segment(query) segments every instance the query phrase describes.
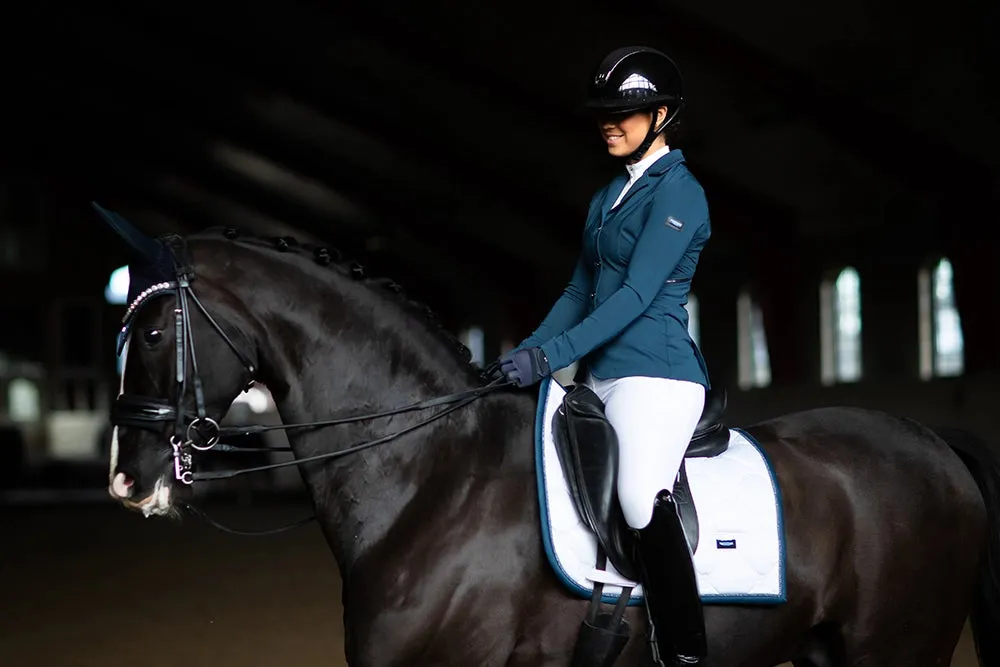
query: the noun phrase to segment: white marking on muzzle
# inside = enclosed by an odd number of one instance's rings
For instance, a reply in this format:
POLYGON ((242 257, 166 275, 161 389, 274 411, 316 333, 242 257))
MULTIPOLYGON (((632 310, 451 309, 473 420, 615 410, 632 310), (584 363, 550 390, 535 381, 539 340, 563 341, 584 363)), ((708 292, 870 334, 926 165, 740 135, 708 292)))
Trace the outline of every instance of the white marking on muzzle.
POLYGON ((153 492, 149 498, 140 505, 143 515, 147 518, 151 516, 160 516, 168 514, 171 508, 170 503, 170 487, 162 476, 155 483, 153 492))
MULTIPOLYGON (((160 477, 155 483, 152 493, 142 501, 134 501, 122 496, 117 497, 121 502, 127 506, 141 511, 146 518, 166 515, 171 512, 171 488, 164 477, 160 477)), ((113 495, 118 491, 132 492, 124 486, 124 475, 120 473, 111 484, 111 491, 113 495), (120 476, 122 484, 116 484, 120 476)))
MULTIPOLYGON (((109 492, 114 498, 116 495, 113 487, 116 479, 116 469, 118 461, 119 452, 118 437, 118 427, 114 425, 112 433, 110 457, 109 478, 109 492)), ((125 370, 127 366, 127 356, 129 344, 129 340, 127 337, 123 347, 122 356, 122 369, 120 381, 119 397, 124 393, 124 388, 125 370)), ((123 495, 120 498, 128 497, 123 495)))

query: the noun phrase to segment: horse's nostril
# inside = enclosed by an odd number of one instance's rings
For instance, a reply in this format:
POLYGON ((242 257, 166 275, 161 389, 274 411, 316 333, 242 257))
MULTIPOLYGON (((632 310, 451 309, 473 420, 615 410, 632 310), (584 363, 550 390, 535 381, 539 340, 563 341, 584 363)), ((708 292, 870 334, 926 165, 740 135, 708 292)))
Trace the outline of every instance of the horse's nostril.
POLYGON ((121 476, 124 483, 128 488, 135 484, 138 477, 137 472, 131 465, 118 465, 115 471, 117 476, 121 476))
POLYGON ((110 491, 112 495, 120 499, 124 499, 130 497, 132 493, 132 488, 134 484, 134 479, 122 472, 118 472, 111 482, 110 491))

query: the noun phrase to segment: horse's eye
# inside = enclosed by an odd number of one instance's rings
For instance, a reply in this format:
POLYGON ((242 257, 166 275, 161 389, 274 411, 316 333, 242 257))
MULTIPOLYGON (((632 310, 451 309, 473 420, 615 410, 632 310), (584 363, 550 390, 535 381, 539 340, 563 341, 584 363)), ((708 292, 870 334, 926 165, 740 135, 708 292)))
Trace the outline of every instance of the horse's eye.
POLYGON ((158 329, 148 329, 144 331, 144 339, 147 344, 152 345, 158 344, 163 338, 162 330, 158 329))

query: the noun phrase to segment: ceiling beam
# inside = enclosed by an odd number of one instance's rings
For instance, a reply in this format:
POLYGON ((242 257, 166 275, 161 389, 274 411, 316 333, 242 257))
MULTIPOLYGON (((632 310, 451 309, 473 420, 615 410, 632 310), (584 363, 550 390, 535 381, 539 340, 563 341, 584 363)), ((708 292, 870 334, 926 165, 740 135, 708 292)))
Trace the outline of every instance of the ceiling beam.
MULTIPOLYGON (((588 201, 594 190, 606 182, 609 161, 577 110, 585 92, 587 68, 604 55, 601 45, 565 44, 559 40, 572 40, 572 31, 551 32, 550 28, 561 23, 586 23, 590 29, 604 25, 604 19, 593 5, 574 3, 572 15, 551 4, 534 14, 535 20, 524 23, 518 14, 482 4, 456 6, 452 3, 422 3, 418 11, 428 30, 414 31, 406 3, 382 2, 353 6, 351 12, 359 14, 355 32, 398 60, 406 60, 428 71, 441 71, 481 98, 492 96, 561 142, 551 141, 554 169, 571 162, 575 178, 564 180, 567 200, 579 203, 588 201), (483 49, 484 38, 505 42, 514 36, 531 47, 513 50, 483 49), (555 12, 555 16, 545 17, 544 9, 555 12)), ((711 184, 715 197, 725 197, 725 206, 715 198, 717 212, 732 209, 739 212, 732 222, 740 224, 748 217, 766 218, 773 223, 785 221, 789 230, 795 229, 795 206, 746 187, 704 161, 699 161, 697 149, 686 149, 707 140, 697 127, 687 129, 682 143, 694 172, 705 182, 711 184)), ((317 10, 314 25, 325 24, 317 10)), ((569 233, 577 229, 578 221, 563 231, 569 233)), ((326 20, 331 20, 334 12, 326 11, 326 20)), ((584 29, 580 42, 589 37, 584 29)))
MULTIPOLYGON (((218 87, 226 90, 225 108, 236 113, 225 118, 213 102, 199 105, 196 113, 205 114, 206 122, 224 121, 236 130, 242 116, 239 96, 266 89, 291 89, 295 98, 304 96, 323 103, 310 105, 343 120, 347 125, 366 132, 410 158, 402 170, 403 181, 418 187, 429 181, 424 173, 433 165, 439 173, 436 186, 460 195, 462 205, 446 216, 455 202, 444 200, 425 214, 428 219, 451 223, 452 232, 461 227, 489 243, 511 251, 529 254, 536 264, 542 264, 561 251, 561 243, 547 232, 551 221, 569 217, 578 222, 580 211, 568 212, 552 202, 551 198, 537 196, 530 184, 515 190, 498 187, 495 178, 513 178, 502 169, 491 169, 488 161, 470 164, 466 139, 447 141, 435 135, 435 126, 442 128, 443 118, 412 115, 398 106, 398 97, 390 91, 379 93, 370 81, 356 79, 334 87, 303 77, 295 62, 282 62, 275 72, 275 61, 285 50, 263 52, 256 46, 244 51, 225 41, 230 35, 246 36, 231 29, 211 34, 212 43, 188 32, 205 22, 191 22, 186 15, 179 26, 158 19, 155 32, 143 33, 129 25, 103 19, 94 25, 97 43, 116 34, 121 50, 135 55, 126 63, 107 56, 108 76, 115 76, 114 68, 132 68, 121 83, 134 87, 163 76, 164 80, 155 82, 164 95, 175 95, 171 106, 183 105, 183 95, 219 97, 218 87), (526 246, 517 239, 517 233, 530 234, 537 242, 526 246), (165 72, 149 66, 158 58, 170 63, 165 72), (261 57, 271 62, 263 68, 258 66, 261 57), (385 94, 384 98, 372 100, 372 96, 385 94)), ((272 23, 268 28, 269 35, 280 29, 272 23)), ((332 72, 331 77, 343 76, 344 72, 332 72)), ((100 58, 102 53, 95 51, 92 56, 100 58)), ((94 20, 82 15, 80 21, 94 20)))
MULTIPOLYGON (((596 188, 604 185, 615 163, 588 142, 594 138, 581 131, 590 127, 573 112, 575 99, 567 103, 563 97, 510 93, 475 54, 455 51, 450 58, 428 59, 426 52, 440 54, 444 47, 417 48, 423 40, 408 37, 399 17, 393 21, 360 7, 352 9, 351 37, 341 39, 330 27, 335 17, 314 13, 300 14, 295 22, 321 32, 320 43, 329 45, 289 66, 289 72, 303 71, 317 77, 316 62, 334 62, 328 76, 336 81, 329 89, 356 91, 355 97, 371 99, 386 90, 386 98, 370 102, 375 109, 399 109, 399 120, 409 119, 423 104, 426 121, 408 131, 400 127, 400 140, 418 135, 430 137, 432 141, 421 148, 421 154, 446 150, 451 144, 436 137, 436 129, 459 119, 471 119, 483 128, 500 128, 515 135, 524 153, 497 148, 492 141, 467 142, 470 153, 478 147, 488 154, 476 164, 498 162, 505 154, 513 158, 499 179, 485 172, 482 179, 519 201, 533 188, 561 201, 569 212, 548 217, 527 234, 534 244, 517 243, 515 218, 533 215, 531 198, 516 212, 509 210, 494 219, 481 205, 482 194, 473 192, 465 210, 491 238, 497 238, 496 229, 510 230, 501 238, 510 240, 509 252, 521 254, 537 249, 536 262, 547 265, 554 261, 568 261, 569 239, 577 238, 588 201, 596 188), (550 229, 555 238, 547 239, 543 234, 550 229), (351 61, 351 71, 345 70, 344 61, 351 61), (532 171, 528 177, 521 176, 526 168, 532 171), (393 103, 394 98, 405 99, 405 103, 393 103)), ((369 164, 391 164, 395 173, 403 172, 418 185, 418 195, 438 197, 439 191, 452 187, 448 174, 433 174, 435 165, 399 154, 395 139, 374 139, 361 146, 357 136, 347 139, 345 129, 359 135, 357 117, 337 131, 338 124, 316 110, 274 94, 254 107, 266 106, 293 131, 314 127, 313 136, 330 137, 327 146, 353 145, 355 157, 373 151, 381 153, 380 159, 369 164)), ((754 215, 776 220, 792 216, 790 208, 757 194, 741 207, 756 209, 754 215)), ((696 164, 697 172, 730 195, 747 191, 704 164, 696 164)), ((232 54, 237 54, 245 35, 239 34, 230 45, 232 54)), ((490 135, 490 129, 478 133, 475 124, 469 131, 470 136, 490 135)), ((338 104, 329 113, 345 114, 345 105, 338 104)), ((351 151, 345 151, 341 159, 350 159, 351 151)), ((201 23, 203 31, 211 24, 201 23)))
POLYGON ((924 192, 930 190, 945 198, 961 191, 973 196, 991 192, 994 175, 986 165, 932 136, 908 126, 904 119, 874 107, 861 96, 828 84, 755 47, 739 36, 728 32, 675 6, 653 2, 651 24, 669 26, 668 34, 659 33, 657 41, 670 43, 731 80, 752 81, 762 97, 771 99, 775 105, 811 121, 844 150, 875 166, 887 174, 904 179, 913 190, 924 192), (949 165, 946 170, 928 169, 928 160, 949 165))
MULTIPOLYGON (((482 260, 510 263, 510 257, 497 252, 493 244, 483 240, 488 234, 468 235, 475 226, 463 223, 447 234, 433 222, 436 216, 417 208, 417 193, 400 193, 401 187, 386 187, 372 177, 328 156, 326 151, 307 145, 308 136, 297 136, 301 149, 279 140, 230 114, 230 123, 207 123, 208 128, 200 126, 198 117, 161 113, 157 109, 158 98, 145 97, 141 89, 131 90, 143 111, 132 117, 133 107, 119 107, 113 87, 89 85, 72 96, 91 107, 98 124, 89 118, 74 128, 62 127, 79 142, 91 138, 96 145, 86 153, 94 155, 101 143, 117 137, 119 144, 110 144, 109 153, 119 148, 125 152, 116 156, 116 161, 127 170, 130 161, 151 159, 148 150, 156 150, 155 160, 214 175, 240 185, 242 196, 261 205, 282 206, 282 217, 302 218, 316 215, 319 223, 354 227, 361 233, 379 237, 401 255, 410 255, 421 247, 463 255, 473 255, 482 260), (310 178, 311 174, 322 174, 322 179, 310 178), (276 154, 280 163, 268 159, 276 154)), ((47 77, 45 82, 60 94, 72 93, 72 82, 47 77)), ((303 117, 288 119, 315 130, 303 117)))
MULTIPOLYGON (((268 63, 242 63, 241 42, 254 38, 232 30, 214 31, 210 20, 197 23, 213 39, 233 39, 234 43, 203 45, 204 52, 190 39, 181 50, 178 42, 155 44, 156 35, 133 34, 128 24, 102 23, 109 33, 126 35, 120 48, 134 54, 135 72, 119 76, 133 87, 144 81, 152 97, 146 104, 163 108, 179 107, 221 132, 262 149, 268 156, 312 174, 336 174, 337 182, 356 196, 361 189, 366 200, 383 201, 391 191, 395 201, 405 200, 409 210, 392 218, 406 220, 408 225, 445 223, 452 234, 470 235, 486 243, 501 246, 507 254, 522 256, 527 253, 536 270, 570 260, 573 248, 565 239, 575 239, 593 187, 602 184, 608 174, 587 169, 602 154, 576 139, 558 144, 560 136, 573 136, 566 117, 545 118, 524 109, 521 119, 546 131, 545 145, 575 152, 562 155, 549 150, 559 162, 554 174, 546 174, 535 159, 529 179, 514 175, 525 165, 512 166, 505 172, 513 184, 497 193, 490 190, 499 186, 484 172, 482 186, 470 188, 468 176, 457 183, 451 163, 439 166, 431 163, 419 152, 404 152, 396 139, 429 134, 426 127, 408 131, 394 126, 395 135, 379 136, 386 128, 371 128, 366 134, 292 98, 266 92, 251 77, 278 67, 283 75, 295 76, 296 64, 315 73, 316 62, 324 59, 305 54, 297 63, 275 62, 273 50, 268 52, 268 63), (536 208, 528 192, 547 177, 543 186, 587 183, 585 195, 576 192, 575 211, 562 214, 536 208), (162 81, 136 75, 152 68, 144 58, 154 55, 172 63, 162 81), (240 74, 235 77, 230 68, 217 67, 210 59, 221 51, 231 53, 231 62, 239 62, 240 74), (426 214, 414 210, 415 202, 422 202, 426 214), (186 100, 199 100, 195 111, 186 100), (427 197, 441 205, 423 203, 427 197)), ((379 86, 365 76, 354 88, 335 65, 329 72, 337 87, 353 90, 354 97, 364 97, 379 86)), ((395 71, 408 55, 397 48, 389 62, 371 65, 376 70, 395 71)), ((696 165, 698 172, 721 188, 726 180, 703 165, 696 165)), ((515 119, 524 107, 489 98, 488 105, 507 104, 502 110, 515 119)), ((306 23, 326 33, 327 24, 310 14, 306 23)), ((473 83, 477 64, 467 64, 463 83, 473 83)), ((780 206, 771 202, 765 215, 773 220, 780 217, 780 206)), ((108 60, 106 70, 113 78, 116 63, 108 60)), ((335 34, 327 36, 327 41, 344 47, 335 34)), ((343 113, 345 105, 335 105, 330 112, 343 113)), ((452 60, 469 63, 461 52, 452 60)), ((422 70, 436 74, 437 70, 421 64, 422 70)), ((460 96, 463 88, 455 88, 450 97, 460 96)), ((385 80, 385 87, 391 88, 396 78, 385 80)), ((525 140, 526 151, 530 156, 532 142, 525 140)), ((158 22, 160 32, 172 26, 158 22)), ((490 145, 493 155, 505 153, 490 145)), ((388 100, 379 108, 393 106, 388 100)), ((415 104, 419 94, 409 98, 415 104)))
POLYGON ((955 195, 964 192, 992 199, 995 174, 985 163, 908 125, 902 118, 873 107, 863 96, 830 85, 753 46, 746 40, 669 3, 654 2, 644 23, 616 26, 600 3, 573 2, 571 14, 561 2, 533 7, 532 20, 524 22, 522 13, 487 3, 459 5, 429 1, 419 4, 422 22, 439 27, 439 34, 407 30, 412 5, 395 2, 366 3, 358 7, 370 20, 358 22, 367 39, 383 40, 425 62, 432 59, 456 78, 478 82, 507 92, 516 99, 538 100, 537 110, 556 116, 561 112, 538 94, 546 86, 564 94, 572 89, 581 96, 583 79, 576 85, 568 83, 566 71, 578 72, 613 46, 628 42, 660 46, 681 59, 696 63, 699 70, 711 72, 712 81, 699 84, 701 91, 714 84, 721 100, 727 87, 739 83, 740 101, 750 115, 762 108, 780 110, 786 120, 793 117, 813 123, 842 149, 893 177, 902 178, 915 197, 932 193, 940 200, 952 201, 955 195), (504 53, 501 65, 481 48, 479 36, 486 34, 499 41, 514 36, 529 47, 504 53), (947 170, 927 169, 928 160, 949 164, 947 170), (585 44, 594 34, 603 37, 585 44), (558 34, 552 27, 565 27, 558 34))
MULTIPOLYGON (((354 73, 345 81, 339 81, 340 70, 335 63, 300 48, 301 58, 292 64, 274 59, 280 49, 270 49, 263 55, 270 67, 259 68, 256 61, 241 66, 241 75, 233 77, 231 68, 215 66, 209 58, 221 51, 219 43, 204 45, 204 52, 195 44, 180 45, 180 41, 156 43, 156 35, 133 34, 130 23, 105 21, 107 33, 94 33, 102 45, 114 38, 117 49, 133 54, 134 71, 121 79, 135 86, 146 80, 136 75, 152 70, 144 59, 164 57, 171 66, 164 75, 176 89, 161 85, 159 80, 148 81, 147 90, 161 90, 150 105, 205 117, 207 123, 250 145, 256 145, 268 156, 308 174, 338 173, 347 191, 376 203, 387 198, 379 184, 409 200, 406 212, 390 214, 393 226, 398 218, 410 225, 445 223, 450 234, 469 234, 485 243, 500 244, 506 253, 535 252, 531 260, 535 267, 547 266, 573 250, 566 239, 575 238, 589 193, 575 201, 575 212, 541 217, 528 199, 523 206, 497 210, 504 197, 481 189, 442 206, 424 215, 414 215, 412 203, 426 197, 445 202, 455 174, 450 165, 440 167, 441 173, 428 175, 432 167, 419 153, 402 151, 394 142, 395 136, 378 136, 385 128, 373 128, 362 141, 352 141, 360 134, 355 127, 328 117, 319 109, 307 107, 293 99, 264 92, 264 87, 251 78, 260 71, 295 75, 295 63, 308 68, 307 74, 315 75, 328 66, 329 87, 351 90, 350 81, 369 79, 354 73), (367 170, 389 162, 396 166, 387 173, 397 180, 374 184, 367 170), (379 160, 371 159, 366 150, 377 151, 379 160), (532 238, 534 243, 524 244, 518 238, 532 238), (519 219, 531 216, 527 226, 519 219), (310 118, 311 126, 298 122, 310 118)), ((430 47, 433 56, 407 50, 415 38, 403 31, 399 17, 367 53, 381 54, 363 74, 391 71, 402 61, 413 60, 415 69, 434 79, 441 70, 462 84, 449 89, 459 95, 468 86, 490 107, 498 106, 510 118, 523 118, 551 137, 572 137, 570 114, 558 112, 572 107, 562 99, 567 86, 557 87, 559 96, 536 96, 511 94, 511 101, 490 93, 491 88, 499 88, 512 68, 498 70, 487 60, 475 60, 459 46, 448 60, 441 60, 453 47, 430 47), (540 101, 532 109, 532 98, 540 101)), ((578 184, 592 180, 603 166, 590 168, 600 153, 573 139, 556 139, 551 145, 573 152, 558 158, 572 165, 573 178, 550 176, 547 190, 555 191, 569 183, 578 184)), ((325 35, 332 56, 356 42, 347 42, 318 14, 310 13, 276 20, 302 19, 312 32, 295 38, 306 44, 313 33, 325 35)), ((206 38, 225 38, 234 60, 246 54, 238 47, 252 45, 255 34, 247 36, 232 30, 217 32, 211 21, 199 23, 206 38)), ((700 175, 719 189, 737 192, 741 189, 708 170, 708 165, 693 164, 700 175)), ((503 170, 516 185, 531 188, 546 176, 535 161, 537 177, 521 178, 515 171, 503 170)), ((767 218, 776 219, 780 206, 761 201, 756 207, 768 206, 767 218)), ((353 34, 359 25, 386 26, 386 21, 360 21, 350 26, 353 34)), ((353 88, 352 95, 364 98, 372 88, 353 88)), ((513 190, 508 200, 521 202, 521 191, 513 190)), ((149 19, 139 10, 133 10, 136 18, 149 19)), ((341 112, 334 100, 330 112, 341 112)), ((530 142, 525 141, 526 153, 531 154, 530 142)), ((172 26, 157 24, 161 32, 172 26)), ((388 86, 398 79, 382 79, 388 86)), ((366 34, 364 41, 378 37, 366 34)), ((459 194, 470 188, 457 188, 459 194)), ((565 196, 567 208, 571 197, 565 196)), ((471 180, 465 176, 463 186, 471 180)))

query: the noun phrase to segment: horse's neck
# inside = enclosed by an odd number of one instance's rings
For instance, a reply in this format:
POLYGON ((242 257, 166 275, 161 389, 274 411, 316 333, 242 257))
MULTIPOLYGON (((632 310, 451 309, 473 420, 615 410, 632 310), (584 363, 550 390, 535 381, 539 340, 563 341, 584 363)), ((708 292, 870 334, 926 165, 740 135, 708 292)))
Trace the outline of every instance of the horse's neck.
MULTIPOLYGON (((511 402, 525 406, 524 397, 487 396, 401 436, 325 465, 307 467, 304 474, 319 517, 345 579, 363 558, 376 567, 369 556, 406 553, 421 525, 436 525, 450 528, 477 515, 466 502, 494 480, 517 473, 530 474, 530 442, 524 441, 520 459, 516 454, 516 420, 508 421, 518 411, 510 407, 511 402)), ((370 426, 332 427, 344 432, 292 435, 296 456, 308 456, 379 438, 406 428, 448 407, 441 406, 427 410, 376 420, 370 426)), ((433 397, 427 394, 391 391, 400 400, 363 401, 379 410, 433 397)), ((313 420, 330 414, 317 402, 310 411, 295 410, 313 420)), ((322 389, 305 390, 307 395, 322 395, 322 389)))
MULTIPOLYGON (((388 442, 331 461, 301 466, 322 523, 344 576, 363 558, 398 533, 406 521, 419 523, 435 513, 449 511, 447 506, 474 485, 498 476, 502 467, 530 465, 530 442, 523 443, 528 456, 521 461, 507 450, 512 447, 509 403, 516 402, 527 415, 531 409, 525 397, 489 396, 388 442)), ((473 388, 473 381, 442 343, 419 322, 393 328, 375 318, 401 316, 380 304, 344 321, 332 314, 314 313, 315 323, 294 322, 299 335, 288 335, 290 321, 283 322, 282 337, 272 336, 271 341, 284 340, 284 349, 271 351, 279 361, 270 368, 271 381, 281 389, 276 399, 284 423, 317 421, 333 417, 378 412, 473 388)), ((450 407, 446 405, 361 423, 288 433, 298 458, 334 451, 400 431, 450 407)))

